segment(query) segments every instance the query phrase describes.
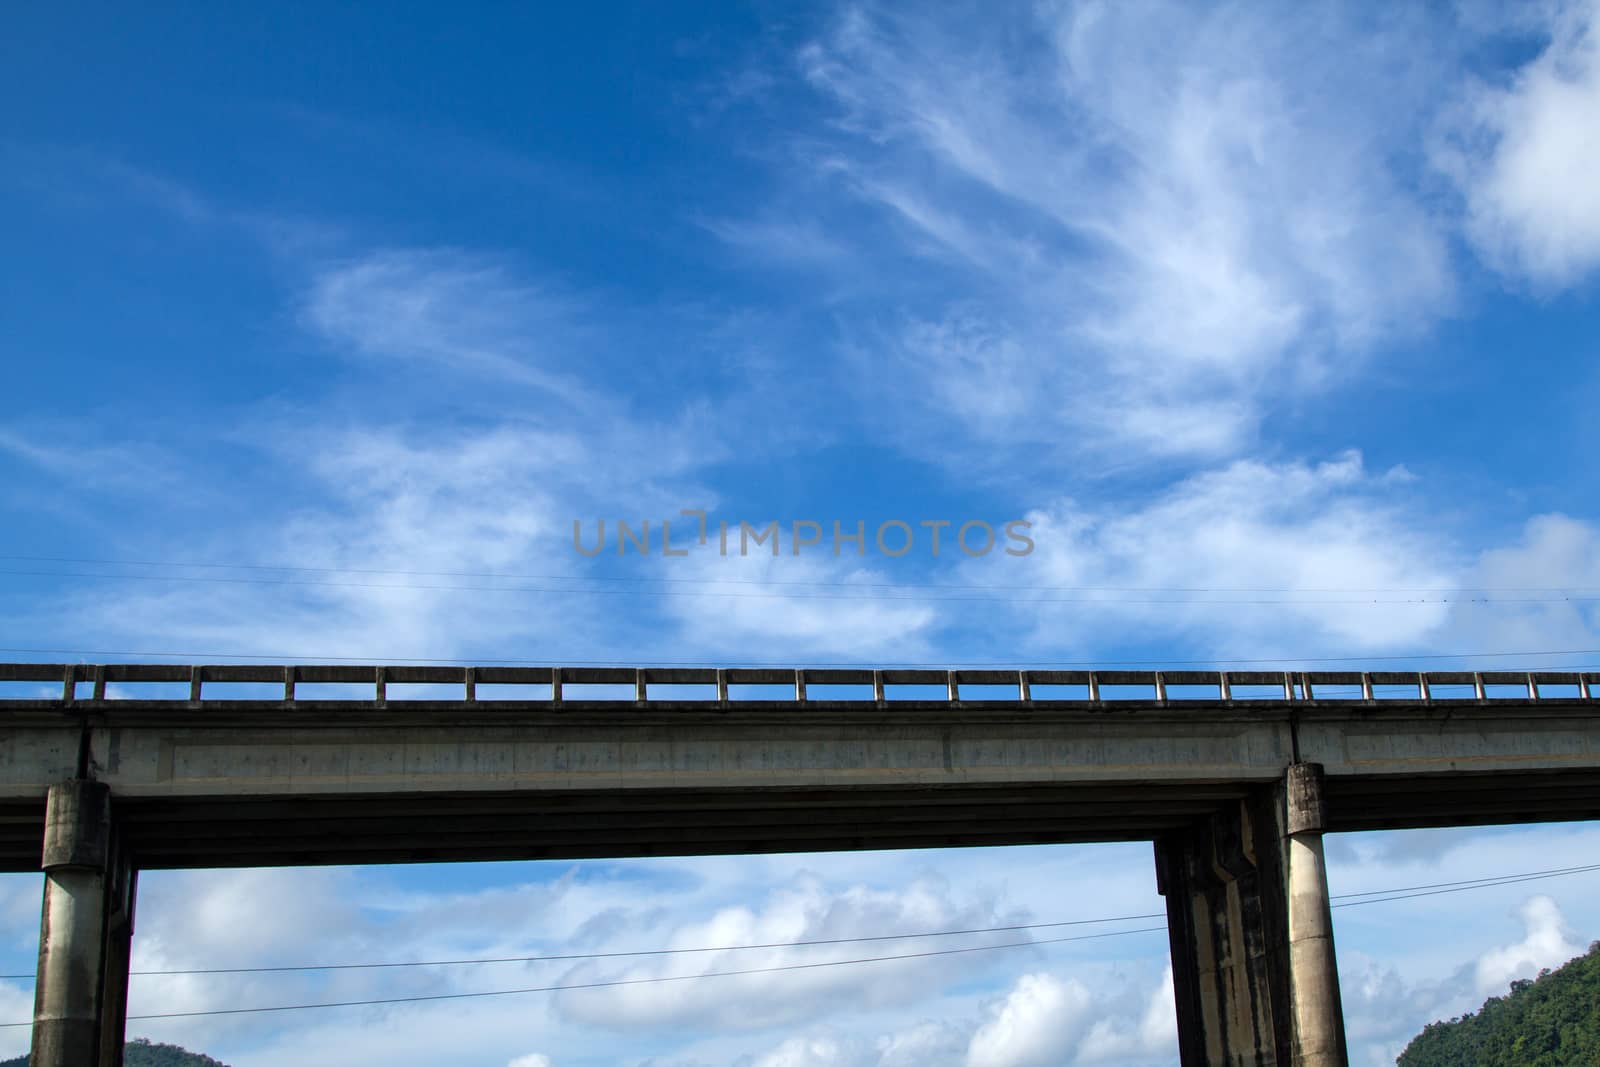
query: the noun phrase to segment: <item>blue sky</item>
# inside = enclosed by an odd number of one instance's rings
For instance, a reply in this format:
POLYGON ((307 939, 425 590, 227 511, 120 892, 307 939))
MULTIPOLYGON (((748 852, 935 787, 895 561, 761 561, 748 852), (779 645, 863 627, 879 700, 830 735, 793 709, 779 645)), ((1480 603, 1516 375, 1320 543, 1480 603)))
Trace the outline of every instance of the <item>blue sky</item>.
MULTIPOLYGON (((260 11, 58 5, 14 14, 0 46, 0 351, 12 400, 0 418, 0 655, 14 659, 286 658, 836 663, 1403 660, 1487 667, 1600 663, 1600 519, 1592 470, 1600 413, 1600 7, 1575 1, 1522 8, 1222 5, 647 5, 586 9, 279 4, 260 11), (785 524, 783 555, 579 556, 571 524, 671 519, 698 507, 716 519, 785 524), (923 521, 1031 522, 1029 556, 932 554, 923 521), (788 549, 794 520, 868 524, 867 554, 788 549), (870 550, 871 530, 897 518, 920 537, 903 557, 870 550)), ((170 966, 285 959, 324 944, 355 956, 705 943, 728 931, 790 937, 827 929, 1104 916, 1107 901, 1157 903, 1145 847, 150 876, 138 951, 170 966)), ((508 998, 464 1008, 149 1026, 238 1064, 343 1063, 359 1048, 399 1063, 587 1064, 1171 1063, 1160 936, 1132 935, 964 962, 802 982, 594 999, 508 998)), ((1384 1063, 1413 1031, 1600 937, 1600 918, 1579 878, 1339 913, 1340 954, 1358 1061, 1384 1063)), ((1552 867, 1595 853, 1593 830, 1562 827, 1341 838, 1330 851, 1336 893, 1552 867)), ((318 992, 315 986, 228 980, 135 990, 135 1003, 218 1007, 318 992)), ((7 958, 26 971, 36 935, 37 877, 4 880, 7 958)), ((361 978, 377 992, 487 975, 361 978)), ((27 1013, 26 986, 0 982, 0 1004, 27 1013)))

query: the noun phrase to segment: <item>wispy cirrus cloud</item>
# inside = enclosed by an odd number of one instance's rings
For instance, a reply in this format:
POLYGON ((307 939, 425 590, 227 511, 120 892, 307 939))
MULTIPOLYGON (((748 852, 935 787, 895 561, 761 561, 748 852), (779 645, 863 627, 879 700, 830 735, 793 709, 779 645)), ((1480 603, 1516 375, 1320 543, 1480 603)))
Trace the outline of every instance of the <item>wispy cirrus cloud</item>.
POLYGON ((503 265, 450 250, 382 250, 326 266, 313 274, 303 313, 308 326, 348 351, 381 361, 404 360, 431 365, 448 381, 459 375, 537 388, 571 403, 585 392, 567 368, 578 363, 578 353, 563 350, 579 331, 575 300, 520 279, 503 265))
POLYGON ((155 489, 169 488, 179 481, 180 461, 161 448, 138 442, 109 444, 87 438, 83 433, 72 433, 67 441, 59 427, 30 426, 0 429, 0 452, 20 461, 42 473, 76 486, 125 493, 146 493, 155 489))
MULTIPOLYGON (((589 350, 630 344, 578 310, 582 300, 555 296, 522 272, 451 250, 378 251, 310 264, 298 321, 332 361, 390 366, 380 380, 351 387, 332 373, 329 388, 241 413, 230 435, 298 489, 295 506, 249 517, 216 545, 191 532, 182 551, 170 539, 142 553, 143 559, 245 560, 257 570, 242 574, 179 568, 183 582, 136 585, 113 605, 97 594, 71 598, 74 619, 122 647, 160 647, 227 654, 421 658, 488 657, 512 648, 517 656, 651 658, 744 654, 755 641, 779 660, 799 655, 922 654, 937 614, 929 605, 779 596, 707 597, 668 579, 808 580, 870 584, 886 577, 849 561, 726 559, 699 552, 693 561, 637 560, 633 587, 574 581, 628 564, 611 555, 592 561, 573 550, 573 520, 676 514, 685 504, 716 505, 709 471, 758 434, 717 416, 697 394, 642 414, 584 367, 589 350)), ((98 470, 118 449, 51 455, 56 463, 98 470)))
POLYGON ((1259 10, 1085 5, 1042 7, 1031 24, 999 34, 973 11, 929 18, 852 6, 798 56, 802 73, 834 110, 834 139, 802 149, 846 197, 879 205, 898 225, 900 262, 947 276, 950 298, 903 309, 902 325, 854 333, 858 368, 875 383, 897 383, 919 419, 942 430, 954 424, 986 441, 1028 442, 1132 458, 1224 455, 1248 443, 1269 403, 1348 380, 1376 343, 1426 328, 1453 300, 1447 224, 1430 214, 1413 190, 1407 146, 1423 122, 1420 71, 1400 46, 1423 27, 1402 15, 1361 26, 1327 10, 1280 18, 1259 10))

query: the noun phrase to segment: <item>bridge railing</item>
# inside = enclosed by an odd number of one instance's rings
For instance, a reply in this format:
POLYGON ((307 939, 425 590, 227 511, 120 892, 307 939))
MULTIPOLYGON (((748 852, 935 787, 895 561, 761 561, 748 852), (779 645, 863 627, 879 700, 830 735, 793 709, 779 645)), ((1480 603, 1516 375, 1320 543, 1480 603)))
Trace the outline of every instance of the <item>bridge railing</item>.
POLYGON ((1600 672, 1560 671, 1315 671, 896 669, 851 668, 357 665, 353 664, 0 664, 0 704, 46 700, 65 707, 115 700, 194 704, 239 699, 216 688, 272 687, 263 703, 295 703, 301 686, 343 686, 352 701, 386 706, 393 686, 460 693, 432 698, 472 702, 495 698, 493 690, 517 687, 520 699, 556 704, 593 699, 642 703, 687 699, 678 687, 698 687, 706 699, 726 704, 743 698, 735 690, 765 689, 755 698, 803 703, 819 700, 818 688, 830 689, 826 699, 889 703, 899 694, 958 704, 975 702, 1106 704, 1122 699, 1157 703, 1258 704, 1264 701, 1416 702, 1484 703, 1549 699, 1592 701, 1600 691, 1600 672), (676 693, 652 695, 652 687, 675 687, 676 693), (527 699, 528 686, 549 692, 527 699), (789 695, 772 696, 774 686, 789 695))

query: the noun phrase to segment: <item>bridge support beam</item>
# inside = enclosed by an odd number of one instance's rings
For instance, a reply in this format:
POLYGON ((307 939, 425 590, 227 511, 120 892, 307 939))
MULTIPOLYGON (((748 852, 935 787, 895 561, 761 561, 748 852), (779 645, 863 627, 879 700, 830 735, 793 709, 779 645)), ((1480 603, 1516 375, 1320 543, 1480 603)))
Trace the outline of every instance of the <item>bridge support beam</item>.
POLYGON ((1345 1067, 1347 1059, 1323 855, 1322 774, 1317 764, 1296 764, 1277 785, 1261 789, 1231 809, 1185 831, 1156 840, 1157 881, 1166 897, 1182 1067, 1345 1067))
POLYGON ((113 831, 109 787, 91 780, 73 779, 49 788, 42 862, 45 876, 30 1067, 121 1067, 136 877, 121 851, 113 831))

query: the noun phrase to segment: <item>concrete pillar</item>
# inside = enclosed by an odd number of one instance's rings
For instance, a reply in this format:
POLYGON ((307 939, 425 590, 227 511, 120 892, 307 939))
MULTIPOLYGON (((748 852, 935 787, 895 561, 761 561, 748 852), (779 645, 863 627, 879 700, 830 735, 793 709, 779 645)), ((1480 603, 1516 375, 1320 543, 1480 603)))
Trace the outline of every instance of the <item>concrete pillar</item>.
POLYGON ((120 1067, 134 888, 133 872, 120 856, 112 833, 109 787, 97 782, 75 778, 49 788, 42 862, 45 878, 30 1067, 120 1067))
POLYGON ((1344 1030, 1323 845, 1324 820, 1322 767, 1316 764, 1298 764, 1289 766, 1285 781, 1285 848, 1288 878, 1288 931, 1291 995, 1297 1067, 1345 1067, 1348 1059, 1344 1030))
POLYGON ((1277 836, 1272 830, 1272 805, 1269 796, 1254 796, 1182 832, 1168 835, 1156 842, 1158 885, 1166 899, 1182 1067, 1287 1067, 1292 1061, 1292 1043, 1288 1026, 1287 934, 1277 836))
POLYGON ((126 1032, 126 1018, 137 881, 137 872, 119 853, 114 835, 106 930, 106 947, 101 999, 101 1058, 97 1067, 122 1067, 126 1032))
POLYGON ((1346 1061, 1325 876, 1322 864, 1320 768, 1292 768, 1282 783, 1256 790, 1250 797, 1184 831, 1167 835, 1156 842, 1158 886, 1166 898, 1182 1067, 1343 1067, 1346 1061))

